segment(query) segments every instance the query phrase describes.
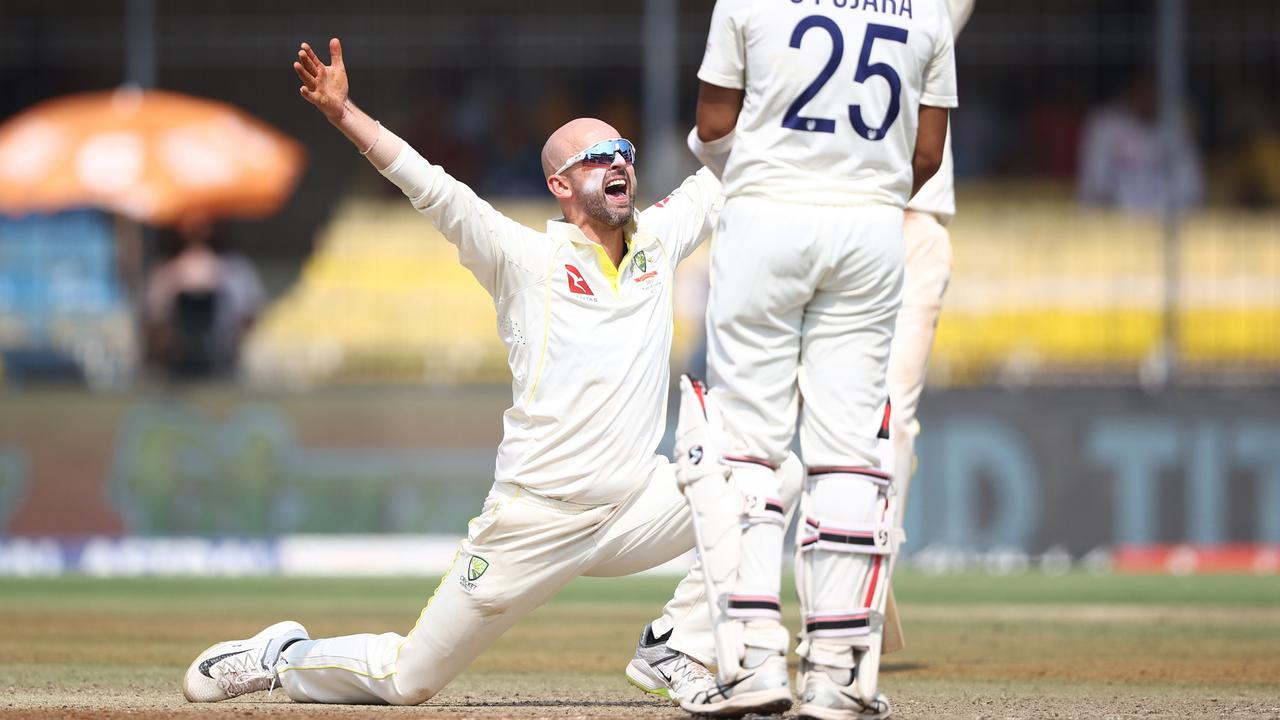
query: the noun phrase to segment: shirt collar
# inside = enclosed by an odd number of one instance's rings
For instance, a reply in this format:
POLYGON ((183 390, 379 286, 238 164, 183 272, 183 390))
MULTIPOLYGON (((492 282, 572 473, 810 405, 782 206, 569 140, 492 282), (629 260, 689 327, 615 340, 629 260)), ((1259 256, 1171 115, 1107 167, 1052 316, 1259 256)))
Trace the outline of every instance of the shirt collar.
MULTIPOLYGON (((554 238, 568 240, 576 244, 595 245, 596 243, 586 237, 578 226, 568 222, 563 217, 547 221, 547 234, 554 238)), ((633 237, 637 231, 637 224, 634 216, 624 228, 624 244, 629 249, 634 243, 633 237)))

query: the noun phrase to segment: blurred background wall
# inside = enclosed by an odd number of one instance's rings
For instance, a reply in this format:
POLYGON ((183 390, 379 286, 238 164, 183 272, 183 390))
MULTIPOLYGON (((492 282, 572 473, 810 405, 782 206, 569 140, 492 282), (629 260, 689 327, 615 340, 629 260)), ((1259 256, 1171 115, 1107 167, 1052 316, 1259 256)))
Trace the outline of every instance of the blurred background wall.
MULTIPOLYGON (((295 191, 274 215, 259 219, 215 218, 209 248, 240 277, 232 361, 194 367, 177 361, 172 326, 210 330, 222 311, 190 297, 157 324, 148 308, 191 265, 189 229, 156 226, 95 208, 0 217, 0 531, 6 545, 50 538, 74 550, 92 536, 278 537, 295 533, 458 533, 487 486, 509 377, 490 302, 444 241, 300 98, 290 64, 298 42, 343 38, 355 101, 507 213, 536 227, 552 215, 536 159, 545 135, 574 115, 599 116, 639 143, 642 200, 655 201, 694 166, 682 144, 691 120, 711 0, 390 2, 8 2, 0 6, 0 118, 70 93, 138 85, 226 101, 299 141, 308 155, 295 191)), ((1266 0, 1097 2, 981 0, 957 47, 962 106, 952 115, 959 212, 951 227, 956 258, 922 408, 920 467, 909 525, 912 551, 942 548, 1084 555, 1099 547, 1234 543, 1267 549, 1280 542, 1280 479, 1271 456, 1280 436, 1280 6, 1266 0)), ((705 256, 685 265, 674 368, 699 367, 705 256)))

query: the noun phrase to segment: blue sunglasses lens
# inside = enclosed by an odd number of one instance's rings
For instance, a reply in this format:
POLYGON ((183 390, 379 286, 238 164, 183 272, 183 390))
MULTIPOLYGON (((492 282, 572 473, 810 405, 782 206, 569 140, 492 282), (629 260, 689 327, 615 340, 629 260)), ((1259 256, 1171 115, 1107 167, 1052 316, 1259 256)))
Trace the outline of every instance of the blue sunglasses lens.
POLYGON ((635 146, 629 141, 624 139, 602 141, 591 146, 584 151, 582 162, 590 164, 598 164, 609 165, 613 163, 616 154, 620 154, 627 163, 634 163, 636 155, 635 146))

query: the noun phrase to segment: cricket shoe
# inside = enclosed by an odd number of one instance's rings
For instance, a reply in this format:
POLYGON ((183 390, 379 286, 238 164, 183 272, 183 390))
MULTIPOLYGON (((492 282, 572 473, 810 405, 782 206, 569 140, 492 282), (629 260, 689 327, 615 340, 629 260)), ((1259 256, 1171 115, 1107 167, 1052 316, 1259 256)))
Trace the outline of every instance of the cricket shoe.
POLYGON ((736 718, 748 714, 772 715, 786 712, 792 704, 786 661, 783 655, 770 653, 756 666, 742 669, 740 677, 728 683, 716 682, 712 687, 680 700, 680 706, 692 714, 703 717, 726 718, 736 718))
POLYGON ((275 666, 285 645, 293 641, 310 639, 303 625, 293 621, 284 621, 270 626, 248 639, 218 643, 203 651, 188 668, 183 681, 184 695, 189 702, 217 702, 248 693, 273 689, 278 682, 275 666))
POLYGON ((823 720, 883 720, 891 716, 892 710, 889 699, 881 692, 869 703, 863 702, 854 692, 851 670, 834 671, 850 674, 850 683, 842 686, 825 671, 802 659, 798 681, 798 694, 801 704, 797 711, 800 719, 823 720))
POLYGON ((626 668, 626 677, 631 684, 645 692, 678 703, 681 698, 714 688, 716 684, 716 678, 707 667, 679 651, 671 649, 667 644, 672 634, 671 630, 659 637, 654 635, 650 623, 643 630, 633 658, 626 668))

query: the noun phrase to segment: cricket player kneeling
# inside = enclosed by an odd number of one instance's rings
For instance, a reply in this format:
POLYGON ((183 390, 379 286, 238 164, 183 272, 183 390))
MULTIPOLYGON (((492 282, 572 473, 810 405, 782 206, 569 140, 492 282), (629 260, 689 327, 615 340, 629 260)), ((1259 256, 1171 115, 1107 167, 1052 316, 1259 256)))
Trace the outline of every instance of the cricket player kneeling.
MULTIPOLYGON (((635 209, 637 148, 608 123, 587 117, 571 120, 548 136, 540 158, 546 185, 563 214, 537 230, 505 216, 351 102, 341 42, 333 37, 327 65, 304 43, 292 68, 303 83, 299 91, 457 250, 458 258, 493 299, 512 377, 512 406, 503 414, 503 434, 484 511, 471 521, 450 569, 407 633, 383 632, 312 639, 296 621, 278 623, 246 639, 214 644, 196 657, 184 676, 184 694, 191 702, 215 702, 280 687, 295 702, 417 704, 431 699, 507 630, 579 576, 613 577, 641 572, 680 556, 694 544, 693 520, 670 461, 655 452, 665 427, 675 270, 710 234, 721 196, 720 184, 701 170, 649 209, 635 209)), ((647 627, 630 669, 655 671, 638 679, 662 681, 644 688, 682 699, 717 683, 701 659, 713 656, 703 580, 690 571, 655 624, 647 627)), ((729 493, 724 476, 685 472, 691 495, 729 493)), ((707 534, 711 546, 732 547, 736 516, 714 535, 707 534)))
POLYGON ((796 544, 796 579, 804 623, 798 654, 802 657, 799 678, 800 713, 802 717, 827 718, 884 718, 890 714, 889 702, 878 690, 878 673, 883 634, 886 593, 893 560, 904 534, 896 525, 891 476, 869 468, 815 467, 809 469, 796 544))

